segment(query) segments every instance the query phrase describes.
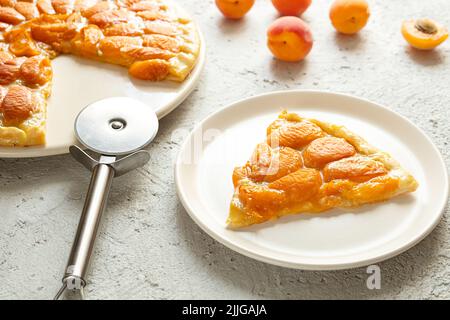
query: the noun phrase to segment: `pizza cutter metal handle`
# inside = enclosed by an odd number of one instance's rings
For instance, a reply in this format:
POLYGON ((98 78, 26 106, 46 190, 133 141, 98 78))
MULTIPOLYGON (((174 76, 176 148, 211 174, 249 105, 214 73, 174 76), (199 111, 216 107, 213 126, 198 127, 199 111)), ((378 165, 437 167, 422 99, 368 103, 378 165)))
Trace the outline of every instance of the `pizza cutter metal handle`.
POLYGON ((108 162, 115 160, 115 157, 101 157, 98 162, 93 159, 78 147, 72 146, 70 150, 72 154, 79 161, 83 163, 91 163, 92 167, 92 174, 85 201, 75 237, 62 281, 63 285, 61 289, 55 297, 57 300, 65 289, 79 292, 82 298, 84 297, 83 289, 86 284, 86 275, 88 268, 102 214, 105 210, 109 193, 115 173, 115 171, 108 162))
POLYGON ((79 141, 86 147, 100 154, 100 159, 96 160, 78 146, 70 146, 70 152, 74 158, 92 172, 91 178, 85 202, 76 234, 63 279, 63 284, 54 299, 58 299, 66 289, 79 292, 82 298, 84 297, 83 289, 86 284, 86 276, 89 264, 102 214, 105 210, 109 193, 114 177, 124 174, 143 165, 149 161, 150 157, 148 152, 140 149, 152 141, 158 131, 158 121, 156 115, 152 109, 141 103, 128 98, 109 98, 95 103, 87 107, 78 115, 75 125, 75 132, 79 141))
POLYGON ((114 170, 109 164, 100 163, 94 167, 87 194, 77 231, 67 265, 63 281, 65 282, 69 289, 81 290, 81 286, 84 287, 86 283, 86 274, 91 254, 93 249, 96 236, 101 217, 106 207, 107 200, 114 176, 114 170))

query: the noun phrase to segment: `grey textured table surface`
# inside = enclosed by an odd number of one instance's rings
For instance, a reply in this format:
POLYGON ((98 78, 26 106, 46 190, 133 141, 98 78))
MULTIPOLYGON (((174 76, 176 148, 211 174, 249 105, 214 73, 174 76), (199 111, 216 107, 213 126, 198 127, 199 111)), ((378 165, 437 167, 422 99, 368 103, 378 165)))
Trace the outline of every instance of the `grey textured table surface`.
MULTIPOLYGON (((446 0, 425 1, 417 0, 404 1, 400 0, 371 1, 372 17, 366 29, 354 38, 335 34, 328 20, 329 1, 315 1, 303 18, 311 25, 315 40, 314 48, 306 61, 294 65, 273 60, 265 45, 265 30, 276 15, 268 0, 259 0, 247 18, 238 22, 231 22, 222 18, 212 1, 179 0, 196 18, 205 34, 208 52, 206 68, 197 88, 181 106, 161 121, 160 133, 150 148, 152 159, 145 167, 116 180, 96 245, 86 297, 93 299, 112 298, 131 299, 213 298, 224 299, 247 298, 255 299, 367 298, 450 298, 450 225, 448 208, 443 219, 431 235, 415 247, 397 257, 381 263, 382 290, 368 290, 365 285, 367 276, 365 268, 333 272, 310 272, 286 269, 258 262, 233 252, 210 238, 190 219, 177 198, 173 177, 173 161, 180 146, 180 141, 172 141, 171 134, 176 128, 191 128, 205 116, 231 102, 252 95, 276 90, 293 88, 330 90, 357 95, 387 106, 407 117, 428 133, 443 154, 448 168, 450 157, 448 142, 450 110, 450 41, 434 52, 418 52, 407 47, 399 31, 401 22, 405 18, 429 16, 450 27, 450 2, 446 0)), ((0 298, 51 298, 57 291, 76 228, 90 176, 70 155, 23 160, 0 160, 0 298)))

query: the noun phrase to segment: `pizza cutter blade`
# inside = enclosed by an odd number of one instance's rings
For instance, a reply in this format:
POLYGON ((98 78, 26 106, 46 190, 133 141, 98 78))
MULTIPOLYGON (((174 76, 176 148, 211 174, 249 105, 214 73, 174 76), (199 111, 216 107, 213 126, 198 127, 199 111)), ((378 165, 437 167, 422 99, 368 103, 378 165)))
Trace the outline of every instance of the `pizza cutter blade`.
POLYGON ((70 255, 62 281, 63 285, 54 298, 58 299, 66 289, 80 294, 81 298, 85 297, 83 291, 86 284, 86 276, 89 262, 101 217, 106 207, 108 195, 113 179, 143 165, 149 161, 150 156, 148 152, 140 149, 149 144, 157 134, 158 128, 158 119, 152 108, 134 99, 123 97, 115 97, 101 100, 89 105, 80 112, 75 121, 75 134, 82 146, 98 154, 98 159, 95 159, 81 148, 75 145, 70 147, 70 152, 74 158, 92 172, 91 180, 70 255))

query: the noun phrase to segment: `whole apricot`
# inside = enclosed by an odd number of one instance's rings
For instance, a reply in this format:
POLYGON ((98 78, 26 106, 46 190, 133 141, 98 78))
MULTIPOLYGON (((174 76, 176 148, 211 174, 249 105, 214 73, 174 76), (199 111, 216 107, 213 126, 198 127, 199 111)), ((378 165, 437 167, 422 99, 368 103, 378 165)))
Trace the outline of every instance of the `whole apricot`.
POLYGON ((436 47, 445 41, 448 37, 448 32, 446 28, 440 25, 434 21, 430 19, 419 19, 417 20, 408 20, 403 22, 401 30, 403 36, 409 44, 415 48, 422 50, 430 50, 436 47))
POLYGON ((360 31, 366 25, 369 18, 370 14, 369 6, 366 0, 335 0, 330 8, 330 12, 329 16, 333 26, 339 32, 345 34, 354 34, 360 31))
POLYGON ((280 14, 284 15, 288 15, 297 16, 303 14, 308 8, 311 4, 312 0, 272 0, 274 7, 278 10, 280 14))
POLYGON ((239 19, 243 17, 253 6, 256 0, 215 0, 216 4, 218 8, 226 18, 233 19, 239 19))
POLYGON ((290 16, 289 16, 279 18, 272 23, 269 28, 267 33, 268 39, 268 46, 275 57, 281 60, 291 62, 299 61, 305 58, 309 53, 313 45, 313 37, 309 26, 301 18, 290 16))

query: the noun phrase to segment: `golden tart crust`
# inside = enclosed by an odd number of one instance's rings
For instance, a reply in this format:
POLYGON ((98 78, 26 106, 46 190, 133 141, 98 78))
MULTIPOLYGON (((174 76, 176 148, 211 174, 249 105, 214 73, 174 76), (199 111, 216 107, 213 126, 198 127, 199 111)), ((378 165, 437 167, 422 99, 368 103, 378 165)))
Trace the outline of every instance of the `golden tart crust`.
POLYGON ((415 191, 418 186, 417 181, 390 156, 367 143, 364 139, 350 131, 345 127, 312 119, 303 118, 296 114, 283 111, 275 121, 268 127, 266 141, 258 145, 249 161, 244 166, 235 168, 233 174, 233 182, 235 190, 231 203, 227 225, 232 228, 240 228, 276 219, 285 215, 307 212, 321 212, 334 208, 352 208, 371 203, 387 200, 398 195, 415 191))
POLYGON ((194 67, 200 51, 200 40, 194 23, 178 9, 171 0, 0 0, 0 146, 27 146, 45 144, 46 101, 51 93, 52 70, 50 60, 61 54, 72 54, 103 62, 120 65, 128 68, 130 76, 149 81, 170 80, 180 82, 184 81, 194 67))

